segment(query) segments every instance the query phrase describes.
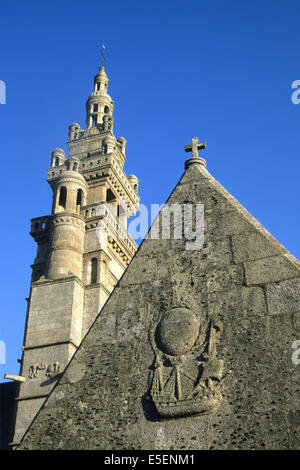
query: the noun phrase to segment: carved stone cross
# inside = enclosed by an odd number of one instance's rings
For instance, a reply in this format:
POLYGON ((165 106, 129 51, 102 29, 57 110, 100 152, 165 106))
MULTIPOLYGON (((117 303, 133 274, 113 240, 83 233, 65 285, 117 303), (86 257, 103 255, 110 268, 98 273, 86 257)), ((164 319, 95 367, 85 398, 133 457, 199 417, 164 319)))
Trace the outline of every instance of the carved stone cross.
POLYGON ((185 147, 185 151, 188 152, 192 152, 192 158, 197 158, 198 156, 198 150, 205 149, 206 147, 206 145, 204 141, 200 142, 198 141, 198 137, 193 137, 192 140, 192 144, 190 145, 186 145, 185 147))

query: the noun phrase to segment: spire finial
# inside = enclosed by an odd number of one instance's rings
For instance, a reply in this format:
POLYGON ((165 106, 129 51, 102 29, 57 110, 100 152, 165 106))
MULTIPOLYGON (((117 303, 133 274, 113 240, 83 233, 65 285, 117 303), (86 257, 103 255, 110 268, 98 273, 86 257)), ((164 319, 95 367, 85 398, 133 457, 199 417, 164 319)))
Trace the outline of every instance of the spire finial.
POLYGON ((185 163, 185 168, 187 169, 191 164, 196 163, 203 165, 205 168, 206 164, 206 161, 198 156, 198 151, 206 148, 206 143, 204 142, 200 142, 198 141, 198 137, 193 137, 192 140, 192 144, 190 145, 186 145, 185 147, 185 151, 188 152, 192 152, 192 157, 188 159, 185 163))
POLYGON ((104 64, 104 61, 105 57, 104 53, 105 49, 105 45, 102 45, 101 50, 100 52, 102 57, 101 62, 101 68, 104 64))

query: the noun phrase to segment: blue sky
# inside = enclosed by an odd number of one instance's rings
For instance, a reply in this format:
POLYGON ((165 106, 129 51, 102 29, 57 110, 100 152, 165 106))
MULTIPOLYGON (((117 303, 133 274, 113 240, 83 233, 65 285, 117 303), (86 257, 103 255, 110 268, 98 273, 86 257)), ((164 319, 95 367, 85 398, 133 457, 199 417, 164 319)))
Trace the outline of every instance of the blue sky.
POLYGON ((136 174, 140 180, 140 197, 145 204, 164 202, 182 174, 186 156, 184 149, 194 135, 207 142, 207 149, 201 153, 207 161, 207 168, 272 234, 296 256, 300 259, 299 186, 299 171, 300 105, 291 104, 292 82, 300 78, 299 39, 300 1, 234 0, 136 1, 132 0, 90 1, 65 0, 48 2, 17 0, 13 3, 1 2, 1 46, 0 79, 5 81, 7 89, 6 105, 0 104, 2 194, 3 199, 1 241, 2 249, 0 339, 7 344, 6 365, 0 365, 0 382, 5 372, 18 373, 26 309, 25 297, 29 294, 30 266, 35 256, 35 243, 28 233, 30 218, 49 214, 51 207, 51 191, 46 181, 51 151, 56 147, 66 148, 68 126, 75 121, 85 126, 85 101, 92 90, 93 78, 99 67, 99 49, 102 44, 106 44, 106 70, 110 79, 109 92, 115 102, 115 134, 128 139, 126 172, 136 174))

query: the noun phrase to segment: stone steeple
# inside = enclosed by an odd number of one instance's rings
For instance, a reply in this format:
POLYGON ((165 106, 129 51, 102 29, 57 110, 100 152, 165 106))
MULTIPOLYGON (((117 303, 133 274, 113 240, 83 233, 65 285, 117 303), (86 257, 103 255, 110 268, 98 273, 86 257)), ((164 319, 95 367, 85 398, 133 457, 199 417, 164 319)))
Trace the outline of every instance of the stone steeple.
MULTIPOLYGON (((199 204, 204 208, 203 243, 199 248, 187 249, 187 239, 161 238, 163 210, 158 218, 160 237, 152 237, 150 231, 70 363, 20 445, 20 449, 147 449, 156 450, 175 449, 179 451, 201 449, 298 449, 300 444, 299 419, 300 398, 299 393, 300 271, 299 262, 282 246, 211 176, 198 156, 195 139, 193 156, 189 159, 184 173, 168 200, 167 205, 183 212, 188 204, 195 210, 199 204)), ((193 210, 192 225, 197 226, 197 211, 193 210)))
POLYGON ((51 214, 31 219, 31 233, 38 246, 37 255, 32 266, 32 278, 25 331, 20 376, 20 385, 14 443, 18 443, 37 412, 76 350, 90 326, 132 258, 137 248, 127 231, 127 219, 139 209, 138 180, 134 175, 127 176, 124 172, 126 141, 123 137, 116 139, 113 132, 113 101, 107 93, 108 79, 102 63, 94 81, 94 91, 88 98, 86 106, 87 113, 86 128, 82 129, 77 122, 69 126, 68 157, 61 148, 56 148, 51 155, 51 165, 48 169, 48 181, 53 193, 51 214))
POLYGON ((86 124, 87 128, 91 128, 94 125, 102 125, 107 122, 110 122, 110 127, 112 131, 113 127, 113 117, 112 119, 114 105, 113 101, 107 92, 108 84, 109 80, 106 74, 105 70, 104 65, 101 65, 99 71, 94 79, 94 91, 89 97, 86 104, 86 114, 87 112, 86 124), (104 121, 103 119, 106 114, 107 117, 104 121))

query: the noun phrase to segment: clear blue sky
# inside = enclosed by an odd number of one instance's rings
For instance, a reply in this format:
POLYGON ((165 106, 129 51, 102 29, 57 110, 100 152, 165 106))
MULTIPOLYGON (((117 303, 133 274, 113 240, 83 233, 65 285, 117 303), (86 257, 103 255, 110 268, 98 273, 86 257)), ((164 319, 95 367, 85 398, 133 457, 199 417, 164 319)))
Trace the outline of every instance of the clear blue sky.
POLYGON ((300 78, 299 40, 300 0, 256 0, 206 1, 198 0, 172 1, 168 0, 54 1, 17 1, 2 2, 0 38, 1 50, 0 77, 7 85, 7 104, 0 106, 1 139, 2 213, 1 248, 2 246, 0 337, 7 344, 7 365, 0 365, 0 381, 4 372, 18 373, 17 358, 21 357, 21 349, 30 276, 30 267, 35 255, 35 243, 28 233, 30 218, 49 214, 51 207, 51 191, 46 181, 51 151, 56 147, 66 148, 68 127, 73 121, 85 124, 85 100, 92 90, 93 78, 99 67, 99 47, 106 44, 106 70, 110 79, 109 92, 115 102, 115 133, 128 139, 126 171, 139 176, 141 201, 147 204, 164 202, 182 174, 185 158, 184 145, 189 144, 194 135, 207 142, 207 148, 203 153, 209 171, 284 245, 300 259, 299 234, 300 106, 291 103, 291 83, 300 78))

